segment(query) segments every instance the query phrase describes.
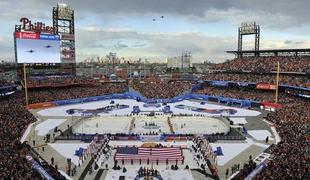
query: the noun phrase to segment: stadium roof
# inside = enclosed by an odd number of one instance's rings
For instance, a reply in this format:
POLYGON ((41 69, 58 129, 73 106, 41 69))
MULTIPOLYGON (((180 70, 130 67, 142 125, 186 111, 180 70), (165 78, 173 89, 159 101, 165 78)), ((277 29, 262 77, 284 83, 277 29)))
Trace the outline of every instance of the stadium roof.
POLYGON ((306 49, 281 49, 263 50, 256 51, 254 50, 233 51, 226 51, 227 53, 231 53, 240 56, 255 56, 253 55, 262 56, 276 56, 293 55, 297 55, 295 56, 302 55, 310 55, 310 48, 306 49))

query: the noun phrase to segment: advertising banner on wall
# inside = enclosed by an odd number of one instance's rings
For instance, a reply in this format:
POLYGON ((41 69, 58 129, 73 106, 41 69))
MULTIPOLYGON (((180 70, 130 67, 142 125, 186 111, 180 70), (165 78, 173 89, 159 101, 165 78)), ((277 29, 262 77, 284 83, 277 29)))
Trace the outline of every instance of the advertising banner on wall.
POLYGON ((269 90, 275 90, 276 89, 276 85, 274 85, 267 83, 257 83, 256 85, 256 89, 269 90))

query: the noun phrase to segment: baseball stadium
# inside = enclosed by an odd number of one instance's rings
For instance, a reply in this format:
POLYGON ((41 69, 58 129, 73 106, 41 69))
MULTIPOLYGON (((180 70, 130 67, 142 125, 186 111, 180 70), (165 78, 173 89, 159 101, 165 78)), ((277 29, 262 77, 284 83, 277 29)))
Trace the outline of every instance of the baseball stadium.
MULTIPOLYGON (((10 25, 13 62, 9 63, 1 61, 0 69, 0 179, 35 179, 100 180, 157 180, 254 179, 310 179, 310 158, 309 153, 310 133, 310 49, 297 47, 293 45, 287 48, 267 48, 263 32, 268 31, 268 27, 257 15, 250 18, 256 21, 240 21, 232 27, 236 29, 224 29, 235 36, 224 41, 228 44, 234 43, 238 49, 225 45, 225 51, 220 51, 221 55, 231 57, 218 62, 198 63, 193 61, 195 56, 195 48, 186 39, 183 46, 190 50, 185 51, 177 45, 170 49, 178 49, 183 55, 173 58, 167 58, 164 62, 135 60, 122 58, 111 52, 103 58, 86 58, 81 63, 79 59, 79 51, 85 51, 78 42, 82 37, 88 39, 90 35, 82 33, 80 19, 84 18, 91 23, 95 15, 82 13, 84 8, 91 14, 93 6, 68 0, 68 4, 60 3, 45 7, 50 12, 48 16, 26 9, 18 14, 21 18, 14 18, 15 25, 10 25), (40 20, 52 21, 52 25, 47 25, 40 20), (249 44, 254 45, 253 50, 245 49, 249 44), (246 37, 254 37, 254 41, 247 41, 246 37)), ((152 32, 160 31, 161 26, 174 26, 181 28, 181 22, 171 22, 174 11, 161 1, 157 2, 159 9, 155 17, 147 11, 148 6, 138 0, 141 4, 139 12, 147 17, 150 24, 162 23, 167 25, 153 25, 152 32)), ((131 47, 118 47, 105 45, 100 51, 115 49, 121 52, 123 48, 135 49, 143 44, 136 44, 131 47)), ((146 27, 143 37, 146 43, 151 40, 146 35, 153 36, 146 27)), ((132 8, 130 4, 114 3, 110 8, 121 6, 132 8)), ((116 34, 123 30, 110 28, 107 32, 116 34)), ((159 32, 156 38, 165 39, 164 32, 159 32)), ((141 16, 137 20, 141 26, 146 19, 141 16)), ((38 1, 29 2, 33 9, 36 4, 41 7, 38 1)), ((208 9, 206 4, 202 4, 197 10, 208 9)), ((95 38, 109 39, 113 37, 103 35, 95 38)), ((167 50, 162 50, 163 56, 170 57, 167 50)), ((9 7, 10 1, 3 2, 3 7, 9 7)), ((126 25, 125 19, 114 24, 126 25)), ((123 46, 121 39, 116 45, 123 46)), ((107 14, 106 18, 117 18, 107 14)), ((105 1, 108 7, 112 1, 105 1)), ((95 32, 103 29, 90 29, 95 32)), ((221 3, 213 5, 216 9, 221 3)), ((8 13, 0 19, 8 17, 8 13)), ((149 5, 155 8, 155 3, 149 5)), ((307 39, 306 35, 300 37, 307 39)))

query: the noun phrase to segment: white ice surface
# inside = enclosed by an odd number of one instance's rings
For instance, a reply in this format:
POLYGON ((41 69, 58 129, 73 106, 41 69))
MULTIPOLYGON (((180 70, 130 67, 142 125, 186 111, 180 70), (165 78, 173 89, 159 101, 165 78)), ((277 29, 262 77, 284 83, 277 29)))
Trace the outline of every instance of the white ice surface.
POLYGON ((221 120, 215 118, 209 117, 173 117, 172 119, 173 129, 174 127, 174 132, 178 134, 189 134, 187 133, 194 134, 210 134, 221 133, 225 133, 229 132, 229 125, 227 125, 221 120))
POLYGON ((23 143, 26 139, 31 130, 32 127, 34 123, 30 123, 32 124, 29 124, 22 137, 20 140, 21 143, 23 143))
POLYGON ((130 124, 132 117, 124 117, 120 118, 114 117, 110 117, 104 116, 106 117, 97 117, 84 120, 78 124, 73 127, 73 132, 76 133, 84 133, 88 134, 103 133, 128 133, 130 124))
POLYGON ((265 140, 268 135, 270 139, 271 133, 267 130, 248 130, 248 134, 250 134, 254 139, 259 140, 265 140))
POLYGON ((280 141, 281 143, 281 139, 277 131, 276 132, 276 128, 273 126, 272 125, 271 129, 275 137, 276 144, 278 144, 280 141))
POLYGON ((256 142, 254 142, 251 138, 247 138, 245 142, 243 143, 210 143, 214 151, 217 149, 215 148, 220 146, 222 148, 223 156, 217 156, 217 161, 219 166, 223 166, 228 162, 233 159, 238 155, 248 148, 253 145, 263 148, 267 149, 270 146, 268 145, 256 142))
POLYGON ((66 121, 66 119, 47 119, 47 120, 39 124, 35 127, 35 131, 36 130, 38 131, 38 135, 43 136, 47 134, 48 132, 56 127, 66 121))
POLYGON ((164 170, 160 171, 160 173, 163 178, 163 179, 172 180, 194 180, 192 174, 190 170, 179 170, 175 171, 171 170, 164 170))
POLYGON ((219 166, 223 166, 224 165, 229 161, 235 157, 243 151, 245 150, 253 144, 253 141, 246 139, 248 140, 244 143, 210 143, 214 152, 216 149, 216 147, 220 147, 222 148, 223 156, 217 156, 217 163, 219 166))
MULTIPOLYGON (((174 103, 169 103, 170 107, 174 114, 194 114, 208 116, 215 116, 215 115, 219 116, 221 114, 212 114, 205 112, 196 112, 189 110, 175 108, 175 106, 181 104, 190 106, 194 106, 199 108, 218 109, 233 109, 238 110, 236 114, 229 116, 259 116, 260 112, 252 110, 226 106, 211 104, 207 104, 201 105, 199 102, 187 100, 174 103)), ((101 108, 110 105, 111 100, 104 100, 102 101, 98 101, 78 104, 68 105, 55 107, 44 109, 39 111, 38 114, 42 116, 71 116, 66 113, 66 110, 71 109, 92 109, 101 108)), ((98 114, 101 116, 122 115, 126 115, 130 114, 134 106, 138 106, 143 111, 159 111, 164 108, 162 106, 158 108, 154 107, 143 107, 144 102, 138 102, 132 99, 111 99, 117 104, 122 104, 129 105, 129 108, 123 109, 114 110, 108 113, 109 114, 104 113, 98 114)), ((80 116, 82 114, 75 114, 75 116, 78 115, 80 116)))
POLYGON ((119 180, 120 175, 121 176, 125 176, 125 179, 134 180, 137 174, 137 170, 129 169, 128 168, 126 173, 124 173, 122 172, 122 168, 121 170, 109 170, 105 178, 107 180, 119 180))
POLYGON ((80 157, 73 155, 75 154, 75 150, 77 150, 81 147, 86 149, 89 144, 90 143, 48 143, 49 147, 50 146, 60 154, 66 158, 71 158, 71 162, 78 166, 79 158, 80 157))
MULTIPOLYGON (((171 133, 167 120, 168 116, 159 116, 151 117, 139 116, 135 116, 135 122, 134 120, 135 127, 129 132, 130 127, 130 123, 133 117, 129 117, 125 116, 121 117, 114 117, 116 116, 109 117, 106 116, 102 117, 97 117, 91 118, 84 120, 78 124, 73 127, 73 133, 84 133, 89 134, 100 133, 133 133, 140 134, 145 133, 156 132, 160 134, 159 130, 163 133, 171 133), (158 128, 154 129, 148 129, 144 128, 145 123, 154 122, 158 128)), ((204 134, 225 133, 229 132, 229 125, 225 124, 222 120, 211 117, 193 117, 195 116, 181 117, 177 116, 171 118, 172 125, 175 133, 182 134, 186 134, 190 133, 197 134, 204 134)))
MULTIPOLYGON (((180 170, 176 171, 170 170, 160 170, 160 173, 164 180, 193 180, 193 178, 190 170, 180 170)), ((134 180, 137 174, 137 170, 129 169, 128 168, 126 173, 121 172, 123 171, 122 170, 116 171, 118 170, 109 170, 107 175, 105 179, 108 180, 118 180, 120 176, 125 176, 125 179, 134 180)), ((141 179, 143 179, 142 177, 141 179)))
MULTIPOLYGON (((268 145, 263 144, 255 142, 251 139, 249 138, 248 137, 244 143, 210 143, 214 151, 215 149, 216 151, 216 147, 220 146, 222 149, 224 155, 222 156, 218 156, 217 159, 217 163, 220 167, 224 165, 231 160, 248 148, 253 145, 255 145, 264 148, 268 148, 268 145)), ((66 158, 71 158, 72 162, 76 165, 78 165, 78 160, 80 159, 76 156, 74 156, 75 150, 79 149, 80 147, 85 148, 90 144, 87 143, 54 143, 49 145, 63 156, 66 158)), ((144 143, 140 141, 110 141, 109 143, 112 147, 123 146, 140 146, 144 143)), ((181 142, 154 142, 156 143, 160 143, 164 145, 165 146, 171 146, 171 145, 176 147, 178 146, 184 148, 190 147, 192 143, 191 141, 185 141, 181 142)), ((189 154, 184 152, 186 164, 187 163, 191 165, 193 168, 196 164, 191 161, 193 159, 192 155, 189 154)), ((112 173, 111 177, 116 175, 112 173)))
POLYGON ((236 125, 237 124, 246 124, 247 122, 245 118, 243 118, 237 117, 239 118, 235 117, 237 118, 228 118, 232 121, 234 121, 232 122, 236 125))
POLYGON ((155 132, 159 133, 159 129, 162 133, 171 133, 168 125, 167 118, 166 116, 162 116, 148 117, 147 118, 142 116, 143 117, 136 117, 135 120, 135 126, 132 130, 132 133, 138 133, 136 134, 146 133, 155 132), (144 128, 145 124, 146 123, 155 123, 158 128, 154 129, 148 129, 144 128))

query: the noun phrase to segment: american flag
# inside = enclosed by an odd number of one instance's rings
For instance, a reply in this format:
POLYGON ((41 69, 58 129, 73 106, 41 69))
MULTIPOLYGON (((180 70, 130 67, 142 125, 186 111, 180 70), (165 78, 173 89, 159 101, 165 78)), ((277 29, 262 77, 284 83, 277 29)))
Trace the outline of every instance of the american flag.
POLYGON ((153 148, 133 147, 119 147, 115 155, 115 160, 140 160, 140 159, 144 161, 148 160, 151 162, 160 161, 164 161, 168 160, 169 161, 174 161, 178 160, 179 161, 183 161, 184 157, 182 151, 180 147, 173 147, 157 148, 153 148))

